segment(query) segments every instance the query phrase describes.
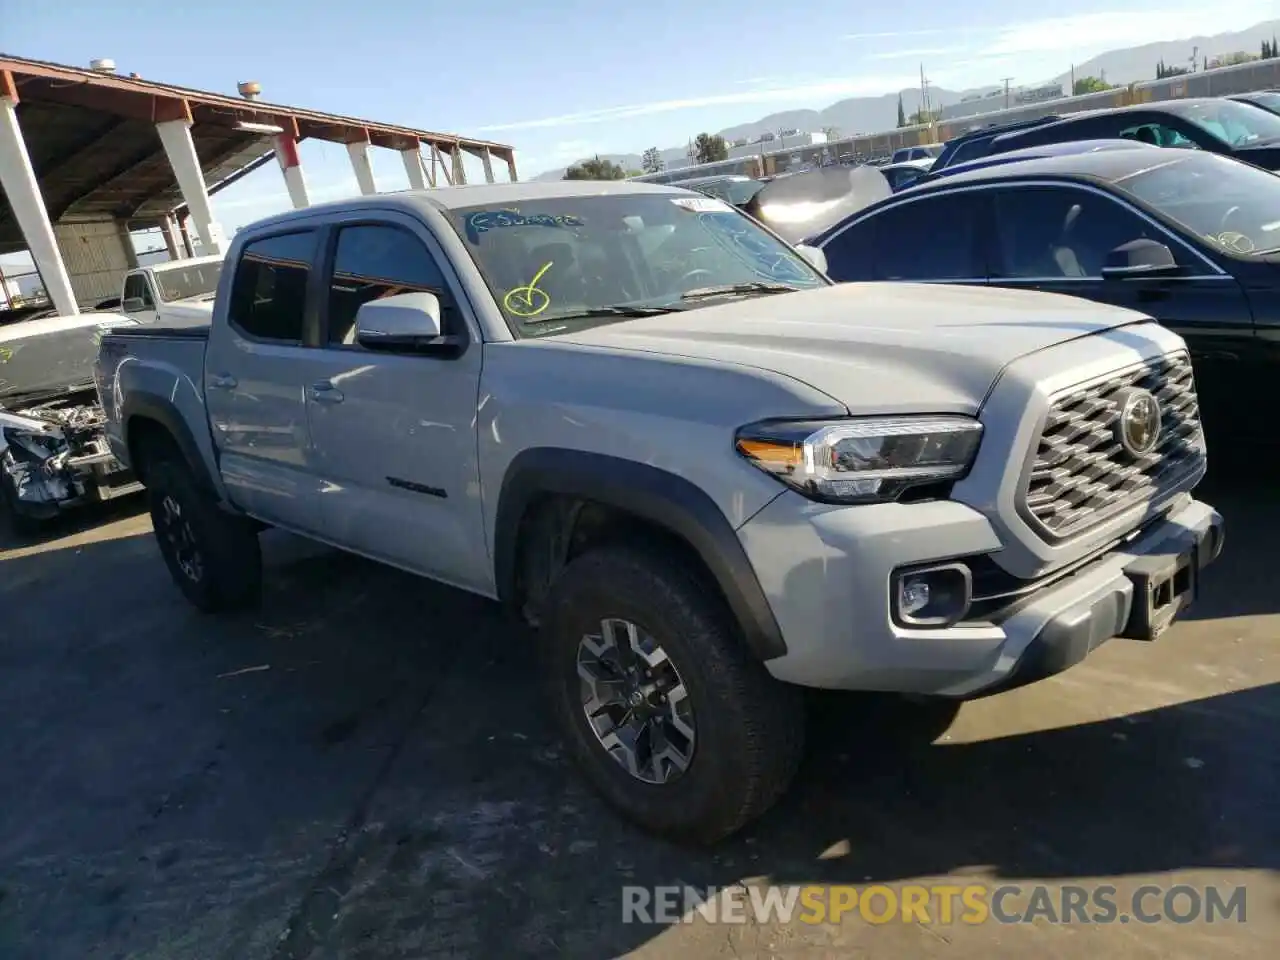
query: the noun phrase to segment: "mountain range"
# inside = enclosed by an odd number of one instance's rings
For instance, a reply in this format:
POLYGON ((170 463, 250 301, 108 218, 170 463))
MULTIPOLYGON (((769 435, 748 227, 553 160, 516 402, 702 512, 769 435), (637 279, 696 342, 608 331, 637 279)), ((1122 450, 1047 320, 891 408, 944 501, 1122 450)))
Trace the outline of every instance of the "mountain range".
MULTIPOLYGON (((1188 64, 1192 58, 1211 58, 1239 51, 1257 53, 1262 42, 1280 33, 1280 20, 1269 20, 1242 31, 1159 42, 1107 52, 1074 67, 1075 78, 1095 76, 1120 85, 1154 78, 1158 61, 1169 65, 1188 64)), ((920 89, 906 89, 873 97, 858 97, 841 100, 820 110, 802 109, 772 113, 757 120, 716 131, 728 141, 740 138, 756 139, 761 134, 787 129, 816 132, 832 126, 844 136, 890 130, 896 126, 899 97, 908 116, 921 109, 920 89)), ((956 92, 930 85, 930 98, 934 110, 954 104, 968 96, 986 94, 997 88, 993 85, 956 92)), ((660 150, 667 167, 688 165, 685 145, 660 150)), ((631 170, 641 168, 641 152, 600 155, 631 170)), ((1071 69, 1043 82, 1063 84, 1064 89, 1071 87, 1071 69)), ((564 167, 542 173, 532 179, 541 181, 562 179, 564 167)))

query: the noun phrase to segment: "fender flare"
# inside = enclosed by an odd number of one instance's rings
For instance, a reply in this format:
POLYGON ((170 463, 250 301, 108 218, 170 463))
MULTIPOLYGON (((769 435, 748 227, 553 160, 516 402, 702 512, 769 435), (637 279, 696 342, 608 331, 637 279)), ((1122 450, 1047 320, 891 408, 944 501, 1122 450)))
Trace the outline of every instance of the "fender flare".
POLYGON ((785 656, 787 648, 779 626, 739 537, 719 506, 691 481, 663 469, 613 456, 561 448, 542 447, 525 450, 512 459, 501 486, 495 524, 495 572, 499 597, 508 602, 516 593, 517 539, 525 509, 541 495, 554 494, 591 500, 631 513, 667 530, 689 544, 713 576, 741 628, 748 648, 760 661, 785 656))
POLYGON ((156 394, 145 391, 131 391, 125 397, 120 419, 122 440, 130 455, 130 465, 136 474, 140 473, 137 464, 133 463, 134 453, 130 439, 131 424, 137 419, 146 419, 158 422, 175 442, 186 464, 197 484, 206 491, 221 499, 189 426, 171 401, 156 394))

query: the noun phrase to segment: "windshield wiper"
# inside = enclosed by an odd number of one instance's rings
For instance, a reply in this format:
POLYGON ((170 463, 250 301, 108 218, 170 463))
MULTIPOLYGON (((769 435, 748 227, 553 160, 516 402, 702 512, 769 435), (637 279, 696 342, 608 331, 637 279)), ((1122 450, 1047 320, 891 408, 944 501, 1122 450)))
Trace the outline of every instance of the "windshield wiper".
POLYGON ((538 316, 526 319, 520 317, 521 322, 528 325, 570 320, 577 320, 604 317, 627 317, 634 318, 661 315, 677 312, 682 308, 669 306, 608 306, 589 309, 569 314, 559 314, 544 317, 538 316))
POLYGON ((693 300, 711 298, 729 295, 753 293, 766 294, 792 292, 797 291, 801 288, 786 284, 765 282, 743 282, 745 283, 727 284, 697 288, 684 293, 680 299, 685 300, 693 300))

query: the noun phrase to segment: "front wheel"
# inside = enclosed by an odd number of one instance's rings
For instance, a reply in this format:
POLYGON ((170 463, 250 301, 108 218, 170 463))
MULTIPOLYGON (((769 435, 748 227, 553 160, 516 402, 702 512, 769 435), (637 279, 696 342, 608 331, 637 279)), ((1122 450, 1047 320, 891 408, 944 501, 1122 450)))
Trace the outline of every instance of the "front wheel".
POLYGON ((152 523, 158 546, 173 579, 188 601, 203 612, 211 613, 247 607, 257 602, 261 589, 261 556, 257 534, 249 521, 220 511, 213 497, 202 491, 182 464, 165 459, 147 465, 146 479, 152 523))
POLYGON ((572 754, 589 781, 613 806, 644 829, 674 840, 711 844, 730 835, 771 807, 790 784, 803 750, 804 710, 799 691, 775 681, 746 651, 723 605, 678 558, 658 551, 607 546, 576 558, 556 580, 541 637, 548 689, 554 713, 572 754))

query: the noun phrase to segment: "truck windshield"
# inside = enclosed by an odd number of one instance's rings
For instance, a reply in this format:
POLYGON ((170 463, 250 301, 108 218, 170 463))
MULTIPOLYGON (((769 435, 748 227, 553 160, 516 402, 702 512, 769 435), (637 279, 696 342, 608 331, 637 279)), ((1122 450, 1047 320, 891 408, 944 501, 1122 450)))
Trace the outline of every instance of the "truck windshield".
POLYGON ((1164 105, 1169 111, 1193 123, 1219 140, 1233 146, 1246 146, 1260 142, 1280 138, 1280 117, 1259 106, 1227 100, 1213 100, 1179 104, 1164 105))
POLYGON ((1224 251, 1241 254, 1270 251, 1280 246, 1280 175, 1215 154, 1197 152, 1146 167, 1116 180, 1114 184, 1181 225, 1197 237, 1208 241, 1224 251))
POLYGON ((212 296, 216 290, 222 267, 222 262, 207 263, 168 267, 153 271, 160 298, 165 302, 204 296, 212 296))
POLYGON ((519 336, 537 336, 564 331, 570 324, 616 322, 631 316, 701 307, 730 298, 821 286, 829 282, 789 247, 722 200, 681 192, 564 197, 522 202, 515 205, 460 208, 450 211, 453 225, 473 257, 513 331, 519 336))

